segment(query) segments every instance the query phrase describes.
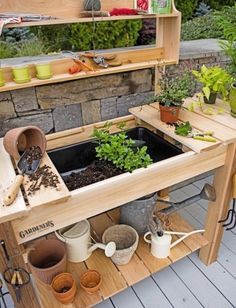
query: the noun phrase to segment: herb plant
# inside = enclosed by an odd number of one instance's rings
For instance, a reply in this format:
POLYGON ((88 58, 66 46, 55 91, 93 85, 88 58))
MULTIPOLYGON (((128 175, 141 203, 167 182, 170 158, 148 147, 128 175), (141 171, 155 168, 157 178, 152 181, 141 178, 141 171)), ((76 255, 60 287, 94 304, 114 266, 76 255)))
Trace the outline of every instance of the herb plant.
POLYGON ((185 122, 187 123, 182 123, 176 126, 175 131, 176 134, 182 136, 187 136, 192 130, 192 126, 191 126, 189 121, 185 122))
POLYGON ((222 95, 223 99, 226 99, 228 95, 228 92, 231 81, 232 83, 232 78, 228 72, 224 69, 218 66, 209 67, 209 68, 204 65, 203 64, 200 71, 193 70, 192 72, 193 74, 200 83, 202 83, 203 87, 202 88, 202 92, 208 100, 210 96, 213 92, 214 93, 222 95))
POLYGON ((161 93, 155 96, 155 100, 159 102, 162 105, 168 107, 174 106, 179 107, 182 105, 184 99, 189 96, 192 96, 195 91, 195 82, 192 77, 190 72, 186 70, 179 76, 170 78, 168 75, 164 76, 161 81, 161 93))
POLYGON ((96 150, 96 156, 101 160, 106 160, 111 162, 117 167, 125 171, 131 172, 136 169, 143 167, 146 167, 153 162, 151 158, 147 152, 147 147, 143 146, 140 148, 135 146, 135 141, 129 138, 128 138, 127 134, 123 131, 117 134, 111 135, 107 126, 103 129, 99 130, 95 129, 93 132, 93 136, 97 138, 98 147, 97 145, 96 150))

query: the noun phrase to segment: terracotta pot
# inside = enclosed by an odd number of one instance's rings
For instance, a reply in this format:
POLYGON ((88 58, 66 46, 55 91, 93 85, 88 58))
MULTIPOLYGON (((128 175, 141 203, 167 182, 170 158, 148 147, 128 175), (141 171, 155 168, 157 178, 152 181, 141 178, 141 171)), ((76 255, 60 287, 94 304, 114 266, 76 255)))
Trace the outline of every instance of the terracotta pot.
POLYGON ((39 278, 43 282, 47 284, 51 284, 53 278, 58 274, 66 271, 66 249, 64 243, 56 239, 46 239, 41 241, 29 252, 28 257, 28 263, 30 267, 32 274, 39 278))
POLYGON ((25 149, 35 145, 38 145, 41 149, 42 153, 45 153, 46 147, 46 140, 44 132, 39 128, 35 126, 27 126, 25 127, 21 127, 12 129, 7 132, 4 138, 3 142, 5 149, 10 155, 16 159, 19 159, 21 155, 25 150, 25 149))
POLYGON ((102 281, 100 273, 95 270, 88 270, 81 276, 80 281, 80 285, 87 293, 92 294, 98 291, 102 281))
POLYGON ((230 94, 230 100, 231 114, 235 119, 236 117, 236 82, 231 85, 230 94))
POLYGON ((75 298, 77 290, 76 282, 75 281, 71 273, 62 273, 54 277, 51 285, 53 293, 56 299, 63 304, 69 304, 73 302, 75 298))
POLYGON ((169 123, 174 123, 178 121, 179 115, 180 107, 174 107, 176 106, 171 107, 161 106, 163 105, 159 104, 160 114, 160 118, 162 122, 169 123))
POLYGON ((211 93, 209 97, 209 100, 204 94, 203 96, 204 102, 207 104, 215 104, 217 96, 217 93, 211 93))

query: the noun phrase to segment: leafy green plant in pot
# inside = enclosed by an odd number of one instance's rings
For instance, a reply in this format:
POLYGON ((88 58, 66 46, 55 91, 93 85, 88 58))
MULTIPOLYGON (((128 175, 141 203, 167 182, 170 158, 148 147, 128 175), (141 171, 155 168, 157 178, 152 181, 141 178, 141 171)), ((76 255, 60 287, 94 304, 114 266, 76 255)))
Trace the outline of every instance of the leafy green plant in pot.
POLYGON ((190 95, 191 97, 195 90, 195 83, 189 71, 184 71, 181 75, 173 78, 167 77, 169 76, 164 76, 161 81, 161 89, 160 93, 155 96, 154 100, 159 102, 160 114, 160 118, 162 122, 169 123, 173 123, 178 121, 180 109, 183 103, 183 100, 190 95))
POLYGON ((199 71, 193 70, 192 72, 193 74, 196 78, 202 85, 202 93, 204 101, 207 104, 214 104, 216 100, 217 96, 218 93, 222 98, 224 101, 228 96, 229 92, 229 88, 232 81, 232 78, 230 74, 224 69, 218 66, 208 67, 207 68, 204 64, 199 71))

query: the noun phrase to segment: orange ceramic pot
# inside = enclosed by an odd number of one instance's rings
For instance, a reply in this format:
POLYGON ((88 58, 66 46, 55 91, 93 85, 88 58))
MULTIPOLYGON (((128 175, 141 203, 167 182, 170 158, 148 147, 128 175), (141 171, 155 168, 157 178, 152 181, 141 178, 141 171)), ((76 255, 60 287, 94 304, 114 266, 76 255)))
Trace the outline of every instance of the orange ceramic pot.
POLYGON ((24 152, 26 148, 30 148, 32 146, 38 146, 41 148, 42 154, 44 154, 46 149, 46 140, 44 132, 39 128, 35 126, 27 126, 25 127, 21 127, 12 129, 7 132, 4 138, 3 143, 6 151, 13 157, 18 160, 23 152, 24 152))
POLYGON ((98 291, 102 281, 100 273, 95 270, 88 270, 81 276, 80 281, 80 285, 87 293, 92 294, 98 291))
POLYGON ((75 298, 77 290, 76 282, 75 281, 71 273, 62 273, 56 276, 55 276, 53 280, 51 285, 53 293, 56 299, 63 304, 69 304, 73 302, 75 298))
POLYGON ((169 123, 174 123, 178 121, 179 115, 180 107, 170 106, 172 107, 161 106, 163 105, 159 104, 160 114, 160 118, 162 122, 169 123))

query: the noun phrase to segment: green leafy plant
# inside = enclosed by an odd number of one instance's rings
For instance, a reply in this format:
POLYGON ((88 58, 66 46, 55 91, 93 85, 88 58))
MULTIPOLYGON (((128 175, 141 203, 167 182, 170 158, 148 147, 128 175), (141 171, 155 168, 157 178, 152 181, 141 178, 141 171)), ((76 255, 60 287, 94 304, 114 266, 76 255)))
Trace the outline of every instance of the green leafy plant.
POLYGON ((140 148, 135 146, 135 141, 129 138, 125 132, 126 131, 121 131, 120 133, 112 135, 109 132, 109 127, 105 126, 103 129, 99 130, 95 129, 93 132, 93 137, 96 137, 98 145, 95 149, 96 149, 96 156, 100 159, 109 161, 113 163, 117 167, 125 171, 131 172, 137 168, 146 167, 153 162, 147 151, 146 145, 140 148))
POLYGON ((192 130, 192 126, 191 126, 189 121, 188 121, 184 123, 182 123, 180 124, 175 127, 175 133, 178 135, 183 136, 187 136, 192 130))
POLYGON ((224 37, 227 41, 220 41, 220 45, 224 51, 225 53, 231 60, 230 72, 232 72, 236 77, 236 4, 232 7, 224 7, 224 9, 223 10, 219 12, 215 12, 215 16, 217 23, 218 27, 223 31, 224 37))
POLYGON ((172 77, 172 78, 167 75, 162 78, 161 83, 161 90, 159 94, 154 97, 154 99, 164 106, 169 107, 174 106, 179 107, 183 104, 183 99, 189 96, 192 96, 195 91, 195 85, 196 85, 194 80, 193 77, 189 71, 185 70, 181 75, 176 77, 172 77))
POLYGON ((15 46, 12 44, 7 43, 2 41, 0 41, 0 59, 9 58, 13 57, 16 51, 15 50, 15 46))
POLYGON ((215 16, 211 13, 204 16, 196 17, 182 24, 181 31, 181 40, 185 41, 192 40, 202 39, 213 38, 224 38, 224 35, 222 30, 218 25, 215 16))
POLYGON ((182 12, 183 20, 184 21, 185 21, 192 17, 193 14, 198 4, 198 0, 191 0, 185 1, 179 0, 175 0, 175 4, 178 10, 182 12))
POLYGON ((44 45, 41 40, 36 39, 32 39, 30 40, 25 40, 18 43, 16 49, 16 55, 14 55, 18 57, 29 56, 34 56, 41 55, 47 53, 47 51, 44 45))
POLYGON ((202 90, 204 96, 208 99, 209 99, 211 94, 213 93, 222 95, 222 99, 227 99, 227 95, 228 97, 230 83, 232 82, 232 76, 224 69, 218 66, 208 67, 207 68, 204 64, 199 71, 193 70, 192 72, 193 74, 199 82, 203 85, 202 90))

